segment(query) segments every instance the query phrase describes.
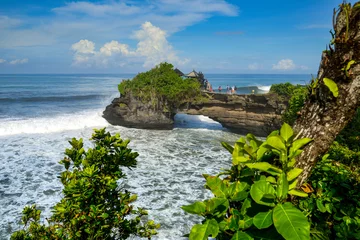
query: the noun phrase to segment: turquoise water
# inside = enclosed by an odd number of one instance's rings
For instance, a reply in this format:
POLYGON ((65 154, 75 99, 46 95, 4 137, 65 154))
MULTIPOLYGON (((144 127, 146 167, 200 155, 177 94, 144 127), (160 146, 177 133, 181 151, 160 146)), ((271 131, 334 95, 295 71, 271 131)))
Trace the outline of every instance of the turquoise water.
MULTIPOLYGON (((102 112, 114 97, 118 97, 117 84, 123 79, 132 78, 134 74, 119 74, 117 75, 0 75, 0 220, 0 239, 8 239, 12 231, 18 228, 22 210, 25 205, 36 203, 44 212, 44 217, 51 215, 51 206, 61 199, 61 186, 57 177, 63 169, 57 162, 63 157, 64 148, 70 147, 67 142, 73 137, 83 138, 87 147, 91 146, 89 139, 94 128, 106 127, 111 133, 119 132, 123 138, 131 139, 131 147, 140 154, 138 158, 138 167, 132 171, 126 170, 128 177, 122 184, 131 191, 138 194, 137 206, 149 209, 149 215, 162 225, 157 239, 181 239, 182 235, 188 233, 192 225, 201 221, 201 219, 184 213, 179 207, 210 196, 203 187, 204 183, 201 173, 214 174, 222 168, 229 167, 231 162, 229 154, 219 145, 221 141, 233 142, 240 136, 227 131, 218 123, 206 117, 180 115, 176 116, 175 129, 170 131, 139 130, 109 125, 102 117, 102 112)), ((269 75, 209 74, 205 76, 216 89, 220 85, 226 88, 226 85, 239 87, 256 86, 266 91, 271 84, 289 81, 296 84, 304 84, 310 77, 306 75, 269 75)))

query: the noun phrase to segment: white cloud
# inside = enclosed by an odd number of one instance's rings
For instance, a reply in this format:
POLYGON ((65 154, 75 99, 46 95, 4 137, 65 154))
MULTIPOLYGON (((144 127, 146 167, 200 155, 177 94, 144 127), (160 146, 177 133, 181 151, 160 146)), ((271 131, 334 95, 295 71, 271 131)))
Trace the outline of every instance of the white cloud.
POLYGON ((284 71, 295 70, 295 69, 300 70, 309 70, 309 67, 302 65, 296 65, 293 60, 289 59, 282 59, 284 60, 280 60, 277 64, 273 64, 272 69, 275 70, 280 70, 284 71))
POLYGON ((21 24, 23 22, 20 19, 10 18, 7 16, 0 16, 0 29, 15 27, 21 24))
POLYGON ((214 12, 230 16, 238 16, 238 9, 236 6, 226 2, 225 0, 159 0, 157 6, 162 10, 168 12, 186 12, 209 13, 214 12))
POLYGON ((149 22, 146 22, 141 25, 141 29, 134 32, 133 37, 138 41, 137 48, 133 50, 126 44, 119 43, 118 41, 113 40, 110 42, 104 44, 99 51, 95 51, 95 43, 88 40, 82 40, 72 45, 72 49, 74 52, 74 58, 73 65, 84 66, 89 66, 96 65, 101 67, 107 67, 110 63, 119 66, 124 66, 131 62, 142 62, 144 67, 149 68, 165 61, 178 65, 183 65, 189 61, 188 59, 180 59, 170 43, 167 40, 167 35, 165 31, 153 25, 149 22))
POLYGON ((126 56, 129 55, 133 55, 134 53, 129 51, 129 46, 126 44, 121 44, 117 41, 114 41, 114 40, 110 42, 105 44, 100 50, 100 53, 105 55, 108 56, 112 56, 112 54, 120 53, 126 56))
POLYGON ((140 12, 141 10, 139 7, 135 6, 127 5, 126 3, 122 2, 113 2, 110 4, 96 4, 88 2, 70 2, 72 3, 67 3, 66 6, 55 8, 53 10, 54 12, 61 13, 82 13, 87 14, 91 16, 106 16, 107 14, 122 15, 130 15, 135 14, 140 12))
POLYGON ((167 40, 166 36, 166 32, 159 28, 153 25, 149 22, 145 22, 142 26, 141 30, 135 32, 134 37, 139 41, 136 52, 137 54, 146 58, 144 65, 144 67, 151 67, 161 62, 167 61, 171 63, 176 64, 182 65, 188 61, 187 59, 183 60, 180 60, 173 48, 167 40))
POLYGON ((77 53, 85 54, 94 53, 95 47, 95 43, 92 42, 87 40, 80 40, 80 41, 72 45, 71 49, 77 53))
POLYGON ((293 61, 294 60, 288 59, 282 59, 284 60, 280 60, 277 64, 273 64, 272 69, 275 70, 291 70, 295 69, 296 66, 295 65, 293 61))
POLYGON ((249 70, 257 70, 261 68, 261 66, 257 63, 252 63, 254 64, 249 64, 248 67, 249 70))
POLYGON ((224 0, 150 0, 146 1, 118 0, 102 1, 99 3, 93 3, 86 1, 71 1, 52 9, 54 14, 42 16, 29 16, 18 19, 11 19, 6 16, 0 16, 0 27, 1 31, 0 42, 0 48, 10 48, 34 46, 49 46, 49 48, 55 44, 60 48, 60 43, 62 49, 69 44, 84 38, 89 39, 95 42, 104 42, 104 39, 122 39, 126 38, 133 32, 136 27, 145 22, 148 21, 164 30, 169 34, 172 34, 219 14, 229 16, 236 16, 238 13, 238 8, 224 0))
POLYGON ((0 59, 0 64, 3 63, 7 62, 6 61, 5 59, 0 59))
POLYGON ((22 64, 28 63, 28 59, 26 58, 22 59, 18 59, 10 61, 9 63, 13 65, 22 64))

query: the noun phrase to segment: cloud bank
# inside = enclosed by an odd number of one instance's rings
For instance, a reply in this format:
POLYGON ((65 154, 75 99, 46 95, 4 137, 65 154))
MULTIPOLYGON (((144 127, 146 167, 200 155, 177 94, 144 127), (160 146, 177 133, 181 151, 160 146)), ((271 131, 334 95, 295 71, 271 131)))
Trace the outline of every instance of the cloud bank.
POLYGON ((73 62, 73 66, 83 66, 88 67, 92 66, 107 67, 110 65, 123 66, 130 63, 137 62, 143 62, 143 67, 150 68, 162 62, 166 61, 176 65, 183 65, 189 61, 188 59, 180 59, 170 43, 167 40, 167 35, 165 31, 155 26, 149 22, 146 22, 141 25, 141 29, 134 32, 133 37, 138 41, 136 49, 131 49, 129 45, 113 40, 104 44, 97 52, 95 49, 95 43, 89 40, 85 39, 73 44, 71 48, 74 53, 73 62))

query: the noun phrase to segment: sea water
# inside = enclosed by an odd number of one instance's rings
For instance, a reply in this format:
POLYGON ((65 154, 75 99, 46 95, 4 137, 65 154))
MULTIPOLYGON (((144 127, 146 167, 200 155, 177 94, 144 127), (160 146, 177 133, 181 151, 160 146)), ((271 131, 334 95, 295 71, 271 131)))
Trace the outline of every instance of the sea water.
MULTIPOLYGON (((26 205, 36 204, 43 212, 43 217, 50 217, 51 207, 61 199, 62 185, 57 177, 64 169, 58 162, 63 158, 65 149, 69 147, 68 141, 75 137, 84 139, 86 148, 92 146, 90 138, 94 128, 106 127, 112 133, 120 133, 122 138, 131 140, 130 147, 139 153, 137 168, 131 170, 125 169, 127 177, 122 184, 132 192, 138 194, 136 206, 148 209, 150 218, 161 224, 159 233, 155 239, 182 239, 183 235, 189 233, 192 225, 201 222, 201 218, 185 213, 180 207, 212 196, 205 188, 202 174, 216 174, 223 168, 230 168, 231 156, 221 146, 220 141, 235 142, 240 136, 227 131, 218 123, 204 116, 190 116, 178 114, 175 120, 175 129, 166 131, 132 129, 108 124, 102 117, 102 112, 112 99, 119 96, 117 85, 122 79, 132 78, 134 74, 120 74, 118 75, 0 75, 0 239, 8 239, 13 231, 19 229, 22 209, 26 205)), ((291 82, 295 84, 303 84, 311 78, 307 75, 263 75, 209 74, 205 76, 216 89, 220 84, 225 89, 226 85, 241 87, 256 86, 264 91, 268 91, 272 83, 291 82)))

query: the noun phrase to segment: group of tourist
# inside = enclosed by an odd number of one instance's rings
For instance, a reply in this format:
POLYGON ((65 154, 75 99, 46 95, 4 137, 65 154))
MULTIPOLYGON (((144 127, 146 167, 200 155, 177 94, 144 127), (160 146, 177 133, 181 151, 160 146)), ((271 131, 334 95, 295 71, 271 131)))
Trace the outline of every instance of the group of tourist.
MULTIPOLYGON (((206 78, 204 81, 204 87, 206 91, 212 92, 214 91, 212 87, 212 86, 206 78)), ((235 94, 237 90, 237 88, 238 87, 234 86, 231 87, 227 85, 226 89, 226 93, 229 94, 235 94)), ((222 86, 219 86, 217 91, 221 93, 223 89, 222 90, 222 86)))
MULTIPOLYGON (((232 94, 236 93, 237 87, 235 86, 230 87, 227 85, 226 89, 226 93, 228 94, 232 94)), ((222 88, 220 85, 218 88, 219 93, 220 92, 222 92, 222 88)))

